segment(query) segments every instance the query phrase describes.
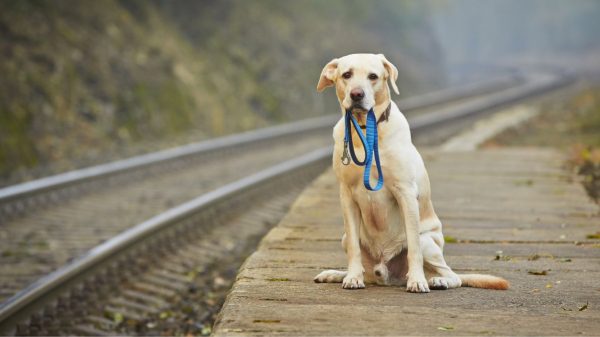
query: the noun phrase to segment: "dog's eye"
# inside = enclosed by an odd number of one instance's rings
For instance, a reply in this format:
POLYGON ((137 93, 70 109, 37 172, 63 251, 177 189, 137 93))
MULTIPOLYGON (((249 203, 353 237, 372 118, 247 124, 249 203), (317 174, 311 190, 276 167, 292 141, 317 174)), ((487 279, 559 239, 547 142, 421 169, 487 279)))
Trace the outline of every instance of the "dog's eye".
POLYGON ((376 74, 372 73, 368 75, 368 78, 371 80, 377 80, 378 78, 378 76, 376 74))
POLYGON ((343 73, 342 76, 345 79, 350 79, 352 77, 352 73, 348 71, 348 72, 343 73))

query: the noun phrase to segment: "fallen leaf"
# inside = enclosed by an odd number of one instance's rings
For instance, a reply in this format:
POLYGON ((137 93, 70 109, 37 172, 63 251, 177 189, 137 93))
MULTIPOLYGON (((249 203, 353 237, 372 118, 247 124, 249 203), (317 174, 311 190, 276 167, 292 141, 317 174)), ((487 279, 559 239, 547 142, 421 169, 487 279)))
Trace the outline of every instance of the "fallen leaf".
POLYGON ((569 308, 562 306, 564 307, 561 307, 562 310, 567 311, 573 311, 573 310, 569 308))
POLYGON ((528 256, 527 260, 531 261, 535 261, 541 259, 541 258, 545 258, 554 259, 554 257, 552 254, 546 253, 539 253, 541 254, 536 253, 529 256, 528 256))
POLYGON ((510 261, 512 258, 509 256, 507 256, 503 255, 503 251, 499 250, 500 251, 496 251, 496 255, 494 259, 494 260, 499 261, 499 260, 506 261, 510 261))
POLYGON ((553 285, 550 283, 548 283, 548 285, 547 283, 545 287, 548 288, 553 288, 553 285))
POLYGON ((589 234, 585 237, 588 239, 600 239, 600 232, 598 232, 594 234, 589 234))
POLYGON ((586 301, 586 304, 579 307, 578 306, 578 311, 583 311, 588 309, 588 305, 589 303, 590 302, 586 301))
POLYGON ((572 262, 572 259, 568 258, 561 258, 557 260, 560 262, 572 262))
POLYGON ((528 273, 532 275, 538 275, 542 276, 543 275, 547 275, 549 270, 528 270, 528 273))
POLYGON ((441 326, 436 328, 439 330, 446 331, 448 331, 454 330, 454 327, 450 326, 441 326))

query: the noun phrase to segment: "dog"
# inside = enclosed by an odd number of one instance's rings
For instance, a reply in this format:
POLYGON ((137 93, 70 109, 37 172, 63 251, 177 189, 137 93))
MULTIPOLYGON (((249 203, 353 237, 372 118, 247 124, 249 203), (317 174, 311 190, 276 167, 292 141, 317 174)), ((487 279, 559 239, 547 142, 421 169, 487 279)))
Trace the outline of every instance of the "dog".
MULTIPOLYGON (((333 168, 339 183, 339 190, 344 222, 344 232, 342 244, 347 256, 348 266, 347 271, 325 270, 313 278, 316 283, 341 283, 344 289, 365 289, 365 283, 406 286, 407 292, 426 293, 433 289, 447 289, 465 286, 493 289, 508 289, 508 281, 496 276, 475 274, 458 275, 447 265, 443 256, 444 238, 442 232, 442 224, 433 208, 429 178, 421 156, 413 144, 408 122, 391 98, 388 80, 396 94, 400 94, 397 86, 398 70, 383 54, 351 54, 331 61, 323 68, 316 89, 320 92, 334 85, 343 115, 350 110, 361 126, 365 125, 367 113, 372 108, 377 120, 379 151, 384 179, 384 187, 376 192, 368 191, 363 184, 363 168, 353 163, 343 165, 345 123, 342 117, 333 130, 334 141, 333 168)), ((358 157, 364 150, 357 133, 353 128, 351 135, 358 157)), ((371 180, 377 180, 377 171, 372 169, 371 180)))

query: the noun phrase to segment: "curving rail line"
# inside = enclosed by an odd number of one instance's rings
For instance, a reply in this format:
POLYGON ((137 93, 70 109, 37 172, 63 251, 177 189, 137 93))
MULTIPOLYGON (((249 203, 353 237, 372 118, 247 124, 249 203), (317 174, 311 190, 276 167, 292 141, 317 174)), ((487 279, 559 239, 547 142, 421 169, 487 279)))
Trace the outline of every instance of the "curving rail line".
MULTIPOLYGON (((154 333, 159 320, 163 332, 169 321, 163 315, 170 302, 185 302, 185 296, 195 296, 194 287, 206 283, 206 271, 229 256, 242 256, 285 211, 285 205, 310 181, 329 165, 331 149, 326 147, 302 156, 289 160, 220 187, 149 219, 119 234, 55 271, 38 280, 0 305, 0 333, 23 335, 84 334, 97 335, 106 333, 143 334, 154 333), (249 244, 243 243, 250 237, 256 238, 249 244), (159 318, 147 321, 146 316, 159 318)), ((106 180, 125 181, 138 175, 142 169, 171 171, 173 161, 198 156, 222 155, 223 150, 233 154, 246 151, 257 142, 280 141, 288 137, 329 130, 338 116, 327 116, 321 118, 223 138, 65 174, 0 190, 0 202, 4 219, 12 218, 27 210, 54 202, 108 184, 106 180)), ((573 78, 563 75, 540 74, 511 76, 511 85, 498 81, 493 94, 447 108, 442 107, 435 113, 409 118, 413 132, 418 133, 441 127, 450 122, 485 112, 568 84, 573 78)), ((454 95, 439 94, 426 100, 429 105, 440 104, 454 95)), ((184 332, 198 332, 206 326, 192 326, 184 332)))

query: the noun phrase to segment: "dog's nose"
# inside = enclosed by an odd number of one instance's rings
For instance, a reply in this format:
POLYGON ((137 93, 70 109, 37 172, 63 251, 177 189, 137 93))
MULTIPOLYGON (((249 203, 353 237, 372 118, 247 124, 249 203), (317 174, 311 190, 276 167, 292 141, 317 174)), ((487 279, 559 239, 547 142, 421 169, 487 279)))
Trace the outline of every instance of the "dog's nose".
POLYGON ((363 90, 359 88, 356 88, 351 90, 350 94, 352 101, 359 101, 363 99, 365 94, 363 90))

